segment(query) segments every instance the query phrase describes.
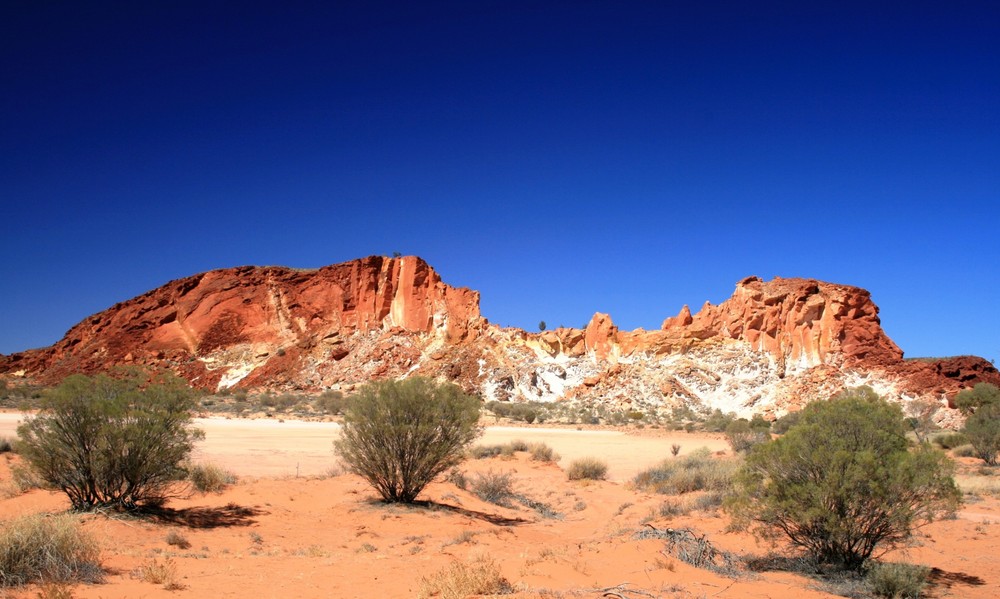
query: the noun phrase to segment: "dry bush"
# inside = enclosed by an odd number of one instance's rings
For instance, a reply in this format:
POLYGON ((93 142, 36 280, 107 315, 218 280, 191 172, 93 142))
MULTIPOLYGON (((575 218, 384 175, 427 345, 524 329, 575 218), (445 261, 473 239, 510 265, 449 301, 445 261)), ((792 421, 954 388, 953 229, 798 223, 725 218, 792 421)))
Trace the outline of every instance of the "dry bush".
POLYGON ((634 477, 633 484, 638 488, 663 494, 675 495, 703 490, 723 492, 730 488, 734 477, 739 467, 739 462, 732 460, 722 460, 713 458, 708 448, 701 448, 683 457, 664 460, 658 465, 641 472, 634 477))
POLYGON ((469 455, 474 459, 485 459, 499 456, 503 452, 504 446, 502 445, 485 445, 479 444, 470 448, 469 455))
POLYGON ((575 460, 571 463, 567 471, 568 480, 602 480, 606 478, 608 467, 607 463, 596 458, 590 457, 586 457, 575 460))
POLYGON ((871 567, 865 577, 871 591, 875 596, 893 599, 907 599, 920 597, 930 572, 928 567, 904 563, 878 563, 871 567))
POLYGON ((511 501, 515 496, 513 488, 513 478, 511 473, 497 473, 490 471, 483 474, 477 474, 472 478, 470 488, 479 498, 491 503, 505 507, 511 507, 511 501))
POLYGON ((181 549, 190 549, 191 544, 186 537, 176 531, 170 531, 166 536, 165 540, 168 545, 175 546, 181 549))
POLYGON ((170 558, 166 558, 162 561, 157 558, 151 558, 133 571, 132 576, 137 579, 154 584, 162 584, 166 590, 178 590, 184 588, 177 578, 177 568, 175 562, 170 558))
POLYGON ((15 451, 14 441, 6 437, 0 437, 0 453, 11 453, 15 451))
POLYGON ((69 585, 62 583, 43 583, 38 589, 36 595, 36 599, 72 599, 73 596, 71 587, 69 585))
POLYGON ((196 464, 188 467, 188 479, 196 490, 202 493, 218 493, 224 490, 228 486, 236 483, 237 479, 236 475, 230 471, 210 463, 208 464, 196 464))
POLYGON ((528 447, 532 460, 548 463, 557 461, 560 457, 551 447, 544 443, 531 443, 528 447))
POLYGON ((33 582, 66 582, 77 581, 98 582, 102 576, 99 558, 100 551, 96 540, 80 528, 75 518, 68 515, 53 516, 45 515, 30 515, 5 523, 0 527, 0 587, 19 586, 33 582))
POLYGON ((423 577, 418 597, 422 599, 436 597, 443 599, 464 599, 472 595, 500 595, 513 593, 514 589, 493 560, 485 556, 474 559, 467 563, 456 562, 446 567, 429 577, 423 577))

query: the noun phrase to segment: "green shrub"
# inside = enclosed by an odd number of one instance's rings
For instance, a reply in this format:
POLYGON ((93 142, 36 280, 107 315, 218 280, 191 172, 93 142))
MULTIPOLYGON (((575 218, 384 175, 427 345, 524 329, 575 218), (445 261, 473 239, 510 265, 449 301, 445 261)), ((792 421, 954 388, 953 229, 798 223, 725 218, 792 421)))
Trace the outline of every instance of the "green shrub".
POLYGON ((455 384, 440 384, 420 376, 400 381, 373 382, 364 386, 349 401, 336 449, 347 467, 353 472, 365 478, 387 502, 413 502, 422 489, 436 477, 463 460, 466 448, 482 431, 477 425, 480 407, 478 399, 464 394, 455 384))
POLYGON ((750 450, 753 446, 770 440, 769 424, 765 424, 764 428, 753 428, 750 422, 743 419, 739 419, 732 422, 726 427, 725 432, 726 437, 732 448, 736 452, 743 453, 750 450))
POLYGON ((755 532, 762 536, 786 535, 793 545, 804 548, 819 562, 837 564, 852 570, 859 570, 877 548, 893 547, 909 539, 913 529, 943 515, 953 513, 961 498, 952 478, 953 464, 942 452, 924 444, 910 452, 906 435, 908 428, 900 408, 883 400, 868 387, 844 392, 831 400, 810 402, 802 412, 801 420, 779 439, 752 448, 737 479, 736 492, 726 505, 737 526, 755 524, 755 532))
POLYGON ((569 480, 602 480, 606 478, 608 467, 607 463, 596 458, 590 457, 585 457, 573 461, 568 467, 567 474, 569 480))
POLYGON ((771 425, 771 431, 776 434, 781 435, 785 434, 791 427, 798 423, 802 413, 798 411, 793 412, 790 412, 775 420, 771 425))
POLYGON ((950 450, 969 443, 968 437, 961 433, 952 432, 938 435, 933 438, 933 443, 943 449, 950 450))
POLYGON ((81 375, 72 375, 44 397, 42 411, 29 419, 18 428, 20 450, 26 461, 42 479, 68 496, 74 509, 88 509, 96 507, 131 510, 143 504, 152 505, 161 503, 166 499, 169 486, 185 474, 179 464, 189 455, 200 432, 191 427, 191 411, 195 406, 190 390, 182 380, 169 375, 162 375, 152 380, 135 370, 120 379, 99 375, 93 378, 81 375))
POLYGON ((724 460, 713 458, 708 448, 701 448, 681 457, 666 459, 656 466, 641 472, 634 477, 633 483, 637 488, 662 494, 676 495, 704 490, 724 492, 730 488, 736 472, 740 464, 732 459, 724 460))
POLYGON ((737 419, 735 415, 731 413, 723 413, 720 409, 716 409, 708 416, 702 424, 702 430, 710 432, 724 432, 729 425, 737 419))
POLYGON ((893 599, 915 599, 920 597, 930 571, 928 567, 903 563, 877 563, 870 568, 865 577, 871 591, 875 596, 893 599))
POLYGON ((313 406, 316 411, 327 414, 334 415, 341 415, 346 408, 347 400, 340 391, 327 390, 313 401, 313 406))
POLYGON ((978 457, 975 447, 971 444, 965 444, 957 447, 952 450, 952 454, 956 457, 978 457))
POLYGON ((196 464, 188 467, 188 479, 196 490, 202 493, 218 493, 224 490, 228 486, 234 484, 237 480, 236 475, 225 469, 213 464, 196 464))
POLYGON ((102 575, 99 559, 99 546, 93 538, 81 530, 75 518, 69 515, 33 515, 0 524, 0 588, 19 586, 35 582, 66 582, 77 581, 98 582, 102 575))
POLYGON ((976 455, 989 465, 997 465, 997 458, 1000 453, 1000 388, 988 383, 978 383, 973 389, 960 392, 955 396, 955 404, 967 417, 963 432, 975 449, 976 455))

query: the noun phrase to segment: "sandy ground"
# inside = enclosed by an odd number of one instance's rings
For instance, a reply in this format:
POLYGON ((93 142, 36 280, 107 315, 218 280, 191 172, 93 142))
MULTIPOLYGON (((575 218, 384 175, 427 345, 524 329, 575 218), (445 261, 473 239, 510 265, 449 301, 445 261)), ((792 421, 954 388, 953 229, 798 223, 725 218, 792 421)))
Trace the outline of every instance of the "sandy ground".
MULTIPOLYGON (((192 459, 196 461, 212 461, 242 476, 317 476, 328 472, 336 463, 332 443, 338 437, 339 425, 333 422, 312 422, 270 419, 232 419, 213 417, 195 419, 194 425, 205 432, 205 439, 198 443, 192 459)), ((488 426, 477 444, 501 444, 517 439, 548 444, 561 456, 560 465, 564 466, 580 457, 597 456, 609 464, 609 479, 619 481, 629 480, 640 470, 670 456, 673 443, 681 446, 681 455, 701 447, 708 447, 712 452, 728 450, 728 445, 721 435, 694 434, 650 430, 640 435, 611 430, 577 430, 570 428, 488 426)), ((14 437, 21 414, 0 412, 0 436, 14 437)))
MULTIPOLYGON (((493 559, 521 597, 763 597, 803 599, 832 596, 817 589, 813 580, 787 572, 746 573, 732 578, 686 564, 669 551, 663 540, 636 537, 642 531, 690 528, 719 548, 736 553, 762 555, 772 549, 746 534, 727 531, 728 519, 718 510, 700 511, 673 517, 659 516, 659 507, 667 497, 637 491, 624 482, 636 471, 667 456, 674 442, 685 452, 703 446, 722 450, 722 440, 709 436, 644 432, 639 436, 613 431, 489 428, 482 442, 497 443, 516 438, 546 442, 563 455, 563 464, 580 455, 596 455, 610 462, 612 481, 568 481, 560 465, 532 462, 526 454, 467 461, 462 467, 469 477, 486 472, 509 472, 518 493, 555 511, 554 517, 517 501, 509 508, 492 505, 448 482, 433 483, 423 493, 424 505, 410 507, 383 505, 363 481, 352 475, 328 476, 336 428, 333 424, 211 419, 199 421, 208 436, 199 449, 199 458, 230 466, 243 476, 237 484, 219 494, 195 494, 168 504, 172 511, 155 521, 79 515, 84 527, 98 537, 107 574, 104 584, 73 586, 75 597, 417 597, 424 579, 450 565, 485 556, 493 559), (154 562, 172 568, 180 588, 172 591, 136 576, 136 569, 154 562), (189 548, 166 543, 171 531, 187 540, 189 548)), ((995 564, 1000 551, 1000 501, 986 493, 969 501, 958 518, 926 526, 912 548, 890 554, 887 559, 926 564, 935 568, 930 597, 992 598, 1000 594, 1000 575, 995 564)), ((0 501, 0 521, 24 513, 64 511, 68 506, 63 496, 51 492, 33 491, 0 501)), ((0 456, 0 486, 7 480, 17 456, 0 456)), ((0 436, 9 435, 15 418, 0 414, 0 436)), ((38 592, 30 587, 12 596, 35 597, 38 592)))

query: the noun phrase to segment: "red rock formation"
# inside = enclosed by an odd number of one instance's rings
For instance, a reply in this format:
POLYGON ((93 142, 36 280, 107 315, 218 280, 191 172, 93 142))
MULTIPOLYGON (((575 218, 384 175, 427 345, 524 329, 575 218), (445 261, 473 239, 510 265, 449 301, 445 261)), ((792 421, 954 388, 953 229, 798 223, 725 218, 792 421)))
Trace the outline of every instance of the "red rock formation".
POLYGON ((686 306, 656 331, 620 332, 607 314, 596 313, 584 330, 561 328, 536 334, 493 326, 480 317, 478 292, 444 285, 437 273, 421 259, 371 257, 309 271, 270 267, 244 267, 212 271, 170 283, 84 320, 49 348, 0 357, 0 375, 51 384, 74 372, 92 373, 127 364, 171 369, 208 391, 224 387, 318 390, 333 387, 345 389, 368 380, 417 374, 445 377, 489 399, 578 399, 618 406, 691 404, 740 412, 777 414, 815 397, 824 397, 848 384, 872 384, 892 396, 945 398, 980 381, 1000 384, 1000 373, 982 358, 965 357, 936 360, 903 360, 901 351, 881 330, 877 307, 864 289, 804 279, 776 279, 766 282, 752 276, 739 282, 732 297, 716 307, 708 303, 694 316, 686 306))
POLYGON ((701 339, 721 337, 747 341, 752 348, 770 353, 781 363, 795 364, 803 368, 824 364, 852 366, 861 362, 868 366, 895 364, 901 360, 903 353, 881 329, 877 306, 871 301, 869 292, 859 288, 804 279, 775 279, 766 283, 757 277, 749 277, 739 282, 732 297, 718 306, 707 304, 693 317, 684 311, 677 317, 665 321, 662 329, 677 331, 684 335, 701 339))
MULTIPOLYGON (((328 348, 331 359, 343 359, 352 349, 343 341, 354 333, 395 328, 420 333, 440 332, 445 342, 456 343, 474 337, 481 322, 478 292, 447 286, 427 263, 415 256, 390 259, 376 256, 308 271, 277 267, 242 267, 212 271, 170 283, 93 316, 73 327, 62 340, 49 348, 9 356, 2 368, 6 372, 22 370, 44 382, 54 382, 73 372, 99 372, 120 364, 169 365, 205 388, 216 385, 223 373, 212 374, 212 355, 240 346, 269 358, 268 372, 287 372, 296 364, 292 357, 320 346, 328 348)), ((262 385, 270 382, 257 376, 262 385)))

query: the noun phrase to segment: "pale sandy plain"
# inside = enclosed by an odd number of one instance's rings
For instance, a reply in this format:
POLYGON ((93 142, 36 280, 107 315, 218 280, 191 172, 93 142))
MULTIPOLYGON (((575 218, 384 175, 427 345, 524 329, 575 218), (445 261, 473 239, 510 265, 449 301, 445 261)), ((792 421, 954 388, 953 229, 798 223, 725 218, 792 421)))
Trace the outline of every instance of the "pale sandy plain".
MULTIPOLYGON (((786 572, 745 573, 733 578, 690 566, 668 552, 663 540, 636 538, 638 531, 686 527, 706 536, 716 547, 739 554, 762 555, 773 549, 788 552, 787 546, 761 544, 745 533, 727 532, 728 518, 719 511, 697 512, 671 518, 657 514, 666 497, 633 490, 627 483, 635 473, 669 456, 671 444, 680 444, 682 454, 704 446, 721 454, 729 448, 720 436, 658 431, 583 430, 543 427, 488 427, 480 443, 494 444, 516 439, 546 442, 563 457, 558 465, 533 462, 525 455, 467 461, 461 468, 471 476, 480 472, 510 472, 520 494, 547 505, 560 515, 549 518, 522 504, 507 509, 486 502, 450 483, 437 481, 424 491, 425 505, 409 507, 384 505, 360 478, 348 474, 330 475, 337 465, 331 448, 338 429, 335 423, 211 418, 196 421, 207 434, 194 459, 219 464, 240 475, 239 482, 220 494, 194 494, 171 501, 172 514, 158 521, 79 515, 84 527, 100 539, 107 576, 103 584, 73 586, 74 597, 416 597, 423 580, 451 564, 486 556, 493 559, 521 597, 783 597, 787 598, 830 597, 810 579, 786 572), (609 463, 609 481, 568 481, 562 467, 579 456, 597 456, 609 463), (154 561, 171 564, 181 589, 171 590, 135 577, 135 570, 154 561), (165 542, 172 531, 191 543, 184 549, 165 542)), ((1000 503, 993 492, 970 498, 956 519, 937 522, 923 529, 913 547, 887 555, 887 559, 920 563, 935 568, 929 597, 990 598, 1000 595, 1000 503)), ((41 490, 0 500, 0 521, 26 513, 66 511, 68 504, 61 495, 41 490)), ((11 436, 21 415, 0 413, 0 436, 11 436)), ((0 460, 0 485, 5 484, 18 458, 6 453, 0 460)), ((38 591, 28 588, 9 595, 34 598, 38 591)))

